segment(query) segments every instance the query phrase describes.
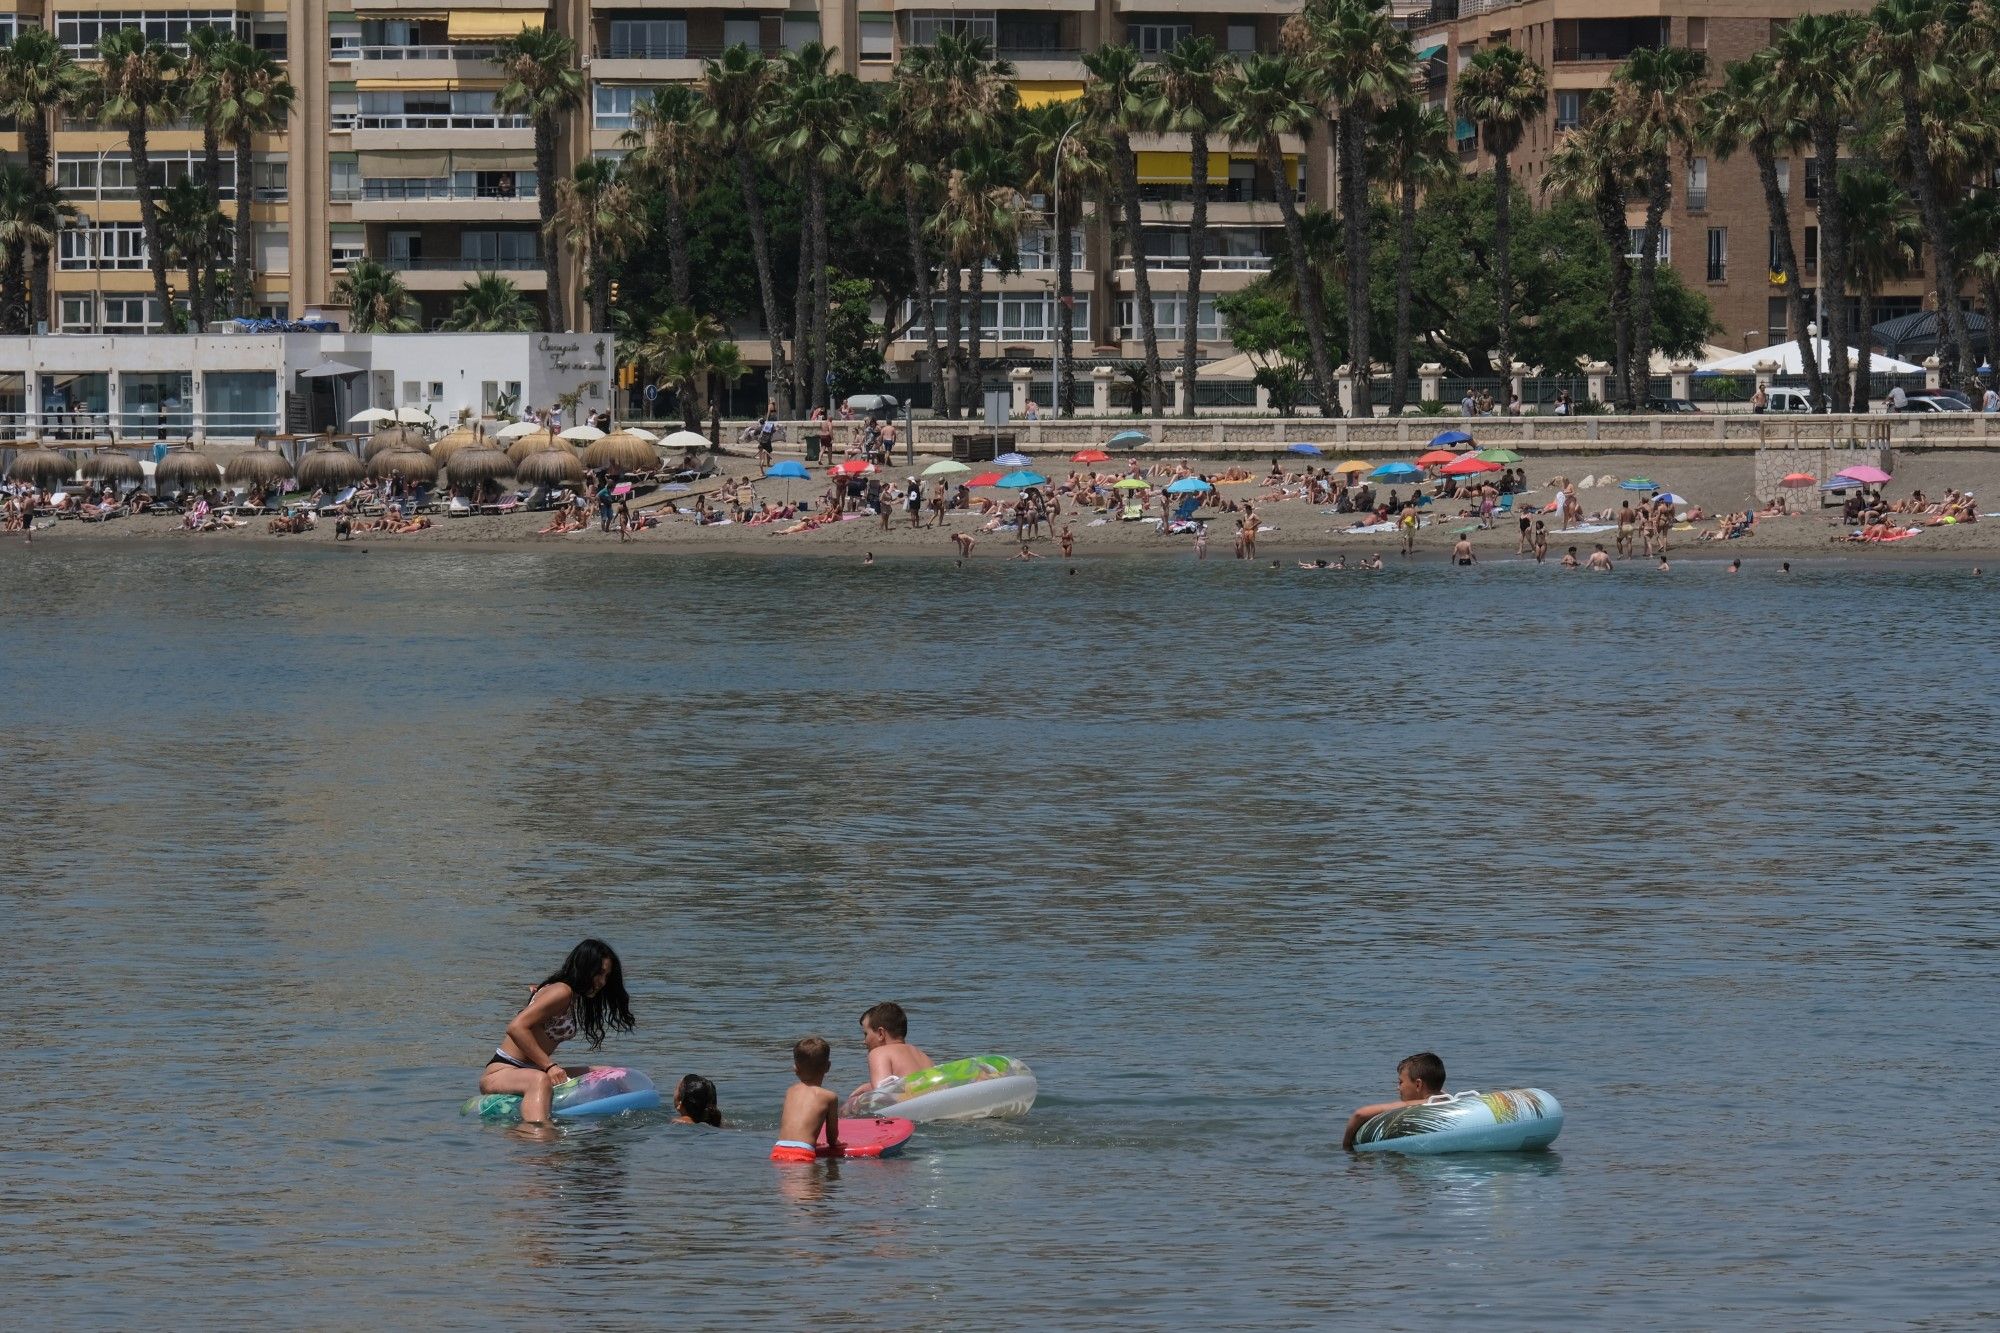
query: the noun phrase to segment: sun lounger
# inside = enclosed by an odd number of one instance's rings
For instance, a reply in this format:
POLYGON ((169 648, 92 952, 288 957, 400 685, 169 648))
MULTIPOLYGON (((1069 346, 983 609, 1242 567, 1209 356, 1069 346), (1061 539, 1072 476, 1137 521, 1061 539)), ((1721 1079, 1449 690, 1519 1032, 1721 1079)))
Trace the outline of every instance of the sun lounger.
POLYGON ((487 515, 503 515, 511 513, 522 507, 523 502, 520 494, 515 494, 498 501, 485 503, 477 506, 478 512, 487 515))
POLYGON ((1170 519, 1170 524, 1184 522, 1190 520, 1198 509, 1202 498, 1199 494, 1194 494, 1187 497, 1177 505, 1170 519))
POLYGON ((1122 521, 1142 521, 1145 517, 1144 506, 1135 501, 1126 504, 1120 516, 1122 521))
POLYGON ((444 512, 449 517, 456 517, 471 516, 476 512, 473 505, 460 496, 452 496, 444 512))

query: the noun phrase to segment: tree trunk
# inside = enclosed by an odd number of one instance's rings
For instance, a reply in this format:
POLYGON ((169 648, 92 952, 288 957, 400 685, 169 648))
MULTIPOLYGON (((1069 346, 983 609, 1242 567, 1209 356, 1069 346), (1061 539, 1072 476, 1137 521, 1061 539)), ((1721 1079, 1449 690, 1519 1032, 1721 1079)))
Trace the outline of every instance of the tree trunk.
POLYGON ((1594 196, 1597 223, 1610 256, 1611 274, 1610 309, 1612 323, 1614 376, 1612 402, 1624 401, 1629 396, 1632 358, 1631 301, 1631 267, 1627 254, 1628 238, 1625 217, 1625 190, 1615 177, 1606 176, 1601 179, 1594 196))
POLYGON ((202 312, 207 301, 206 282, 206 272, 199 256, 191 254, 186 258, 185 269, 190 320, 196 333, 203 328, 202 312))
POLYGON ((1857 303, 1861 335, 1857 342, 1860 358, 1855 367, 1850 407, 1853 412, 1866 414, 1871 400, 1869 331, 1871 327, 1874 304, 1873 284, 1863 282, 1857 298, 1857 303))
POLYGON ((968 313, 967 336, 967 368, 965 380, 961 385, 969 416, 983 416, 984 380, 981 347, 983 327, 984 256, 974 256, 967 270, 967 307, 968 313))
POLYGON ((964 311, 961 270, 954 260, 946 266, 946 298, 948 389, 947 415, 955 419, 961 415, 964 405, 964 368, 962 338, 964 311))
POLYGON ((1828 357, 1826 378, 1832 412, 1846 412, 1851 385, 1847 355, 1849 331, 1845 294, 1847 255, 1844 219, 1838 206, 1838 124, 1835 115, 1824 115, 1814 122, 1813 139, 1817 163, 1821 241, 1820 267, 1821 313, 1821 337, 1825 339, 1828 357))
POLYGON ((1412 319, 1414 243, 1417 214, 1417 190, 1413 182, 1405 181, 1400 188, 1396 280, 1394 345, 1392 349, 1391 414, 1400 417, 1407 403, 1411 368, 1410 327, 1412 319))
MULTIPOLYGON (((1912 183, 1932 265, 1940 319, 1957 351, 1956 374, 1946 373, 1947 382, 1976 395, 1979 384, 1968 324, 1959 297, 1959 273, 1946 214, 1932 167, 1927 134, 1917 99, 1905 94, 1902 104, 1903 118, 1912 183)), ((1989 326, 1989 361, 1993 335, 1989 326)))
POLYGON ((1125 222, 1125 229, 1134 275, 1134 304, 1142 340, 1151 413, 1155 418, 1164 417, 1163 383, 1148 261, 1145 254, 1135 156, 1128 135, 1121 132, 1114 137, 1114 153, 1125 222))
MULTIPOLYGON (((55 325, 49 299, 50 245, 36 242, 29 260, 27 277, 28 323, 27 332, 34 333, 37 321, 45 321, 51 330, 55 325)), ((23 125, 25 155, 37 181, 46 184, 52 184, 50 137, 46 111, 29 118, 23 125)))
POLYGON ((1208 135, 1205 127, 1199 126, 1190 131, 1190 179, 1193 197, 1190 221, 1186 298, 1182 351, 1182 416, 1192 418, 1196 413, 1196 376, 1199 357, 1198 319, 1204 267, 1206 259, 1208 135))
POLYGON ((770 349, 769 382, 772 396, 780 401, 780 416, 790 416, 788 392, 784 382, 786 365, 782 321, 776 298, 768 232, 756 180, 755 166, 747 143, 739 138, 733 154, 749 227, 770 349))
POLYGON ((812 236, 802 199, 793 317, 792 364, 792 398, 796 411, 803 413, 807 411, 812 400, 811 329, 811 294, 810 267, 812 260, 812 236))
POLYGON ((1350 390, 1350 416, 1373 418, 1370 332, 1369 269, 1371 239, 1368 214, 1368 179, 1366 157, 1367 118, 1361 107, 1349 106, 1340 119, 1341 145, 1338 160, 1341 185, 1344 241, 1347 253, 1348 355, 1350 390))
POLYGON ((685 203, 680 197, 677 174, 670 177, 663 195, 669 246, 670 292, 673 303, 677 308, 688 308, 691 304, 691 260, 689 255, 685 203))
POLYGON ((825 184, 822 174, 815 168, 810 178, 809 201, 809 226, 814 242, 814 261, 812 271, 814 346, 814 379, 810 401, 824 405, 831 416, 831 387, 829 383, 828 327, 830 312, 825 184))
POLYGON ((928 258, 919 203, 906 180, 902 196, 913 283, 925 332, 928 366, 932 380, 934 417, 948 415, 949 405, 946 398, 946 377, 936 326, 936 303, 933 297, 934 278, 928 258))
POLYGON ((592 234, 584 250, 588 267, 587 274, 590 296, 590 315, 592 332, 606 333, 610 327, 609 304, 609 290, 610 270, 601 253, 602 237, 592 234))
POLYGON ((1306 244, 1294 194, 1285 179, 1279 142, 1272 138, 1264 141, 1263 151, 1267 167, 1278 188, 1276 192, 1284 227, 1289 261, 1292 267, 1311 354, 1313 378, 1322 417, 1340 416, 1340 410, 1326 343, 1323 298, 1306 244))
POLYGON ((1656 291, 1661 230, 1671 193, 1670 161, 1665 153, 1659 153, 1648 167, 1647 201, 1638 270, 1637 288, 1630 321, 1632 349, 1630 355, 1625 407, 1635 413, 1641 409, 1650 389, 1651 355, 1654 345, 1653 310, 1656 291))
POLYGON ((170 294, 167 256, 161 233, 156 199, 151 181, 147 131, 143 123, 135 123, 127 126, 128 151, 133 168, 143 236, 154 281, 154 294, 162 313, 162 329, 168 332, 176 331, 178 324, 170 294))
POLYGON ((534 128, 534 139, 538 185, 538 208, 541 226, 539 242, 542 252, 546 283, 545 314, 548 330, 559 333, 568 331, 561 298, 560 249, 555 240, 556 190, 557 172, 556 153, 559 125, 552 116, 536 117, 534 128))
POLYGON ((1768 143, 1754 139, 1751 145, 1764 193, 1771 232, 1777 239, 1780 270, 1784 277, 1791 333, 1799 348, 1811 400, 1816 403, 1827 400, 1824 379, 1806 327, 1809 321, 1797 255, 1790 231, 1788 202, 1778 183, 1775 162, 1768 143))
POLYGON ((1057 242, 1057 303, 1058 345, 1062 371, 1054 388, 1058 417, 1073 417, 1075 412, 1074 337, 1074 284, 1070 243, 1071 230, 1066 216, 1058 215, 1056 219, 1057 242))
POLYGON ((26 246, 9 247, 0 259, 0 327, 11 333, 28 333, 30 315, 26 294, 28 281, 27 270, 29 259, 26 246))
POLYGON ((256 307, 253 285, 254 270, 252 204, 254 196, 247 183, 252 168, 253 158, 251 135, 245 133, 237 139, 234 146, 237 178, 232 265, 233 273, 232 284, 238 315, 254 316, 256 307))
POLYGON ((1498 373, 1501 379, 1511 386, 1512 365, 1511 248, 1511 164, 1508 155, 1496 153, 1494 157, 1496 198, 1495 203, 1495 239, 1496 251, 1494 259, 1497 330, 1498 373))
MULTIPOLYGON (((190 295, 196 330, 203 331, 217 312, 211 307, 217 304, 221 293, 223 271, 222 256, 223 222, 220 209, 220 184, 221 142, 212 118, 205 116, 202 131, 203 188, 208 211, 205 221, 206 244, 202 256, 192 259, 189 265, 190 295), (204 270, 201 280, 196 281, 196 267, 204 270)), ((234 187, 235 209, 239 217, 248 211, 250 195, 249 181, 241 174, 239 158, 239 175, 234 187)))

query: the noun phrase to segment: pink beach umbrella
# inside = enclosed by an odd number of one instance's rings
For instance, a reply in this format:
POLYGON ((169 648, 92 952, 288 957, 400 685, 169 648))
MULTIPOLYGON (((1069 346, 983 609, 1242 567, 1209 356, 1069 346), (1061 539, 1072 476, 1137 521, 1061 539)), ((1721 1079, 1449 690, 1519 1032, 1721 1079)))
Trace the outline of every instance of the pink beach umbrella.
POLYGON ((1865 464, 1842 470, 1839 475, 1867 485, 1880 485, 1891 481, 1891 475, 1880 469, 1865 464))

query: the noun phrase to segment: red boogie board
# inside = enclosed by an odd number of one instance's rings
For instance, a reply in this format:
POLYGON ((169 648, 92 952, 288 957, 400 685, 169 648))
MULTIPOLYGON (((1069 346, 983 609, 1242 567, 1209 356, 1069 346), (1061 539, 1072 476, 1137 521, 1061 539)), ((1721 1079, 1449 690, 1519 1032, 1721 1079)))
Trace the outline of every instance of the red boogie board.
MULTIPOLYGON (((869 1158, 893 1155, 909 1140, 914 1131, 914 1123, 908 1120, 892 1118, 853 1119, 841 1118, 839 1122, 843 1158, 869 1158)), ((823 1129, 818 1142, 818 1154, 823 1158, 828 1156, 823 1129)))

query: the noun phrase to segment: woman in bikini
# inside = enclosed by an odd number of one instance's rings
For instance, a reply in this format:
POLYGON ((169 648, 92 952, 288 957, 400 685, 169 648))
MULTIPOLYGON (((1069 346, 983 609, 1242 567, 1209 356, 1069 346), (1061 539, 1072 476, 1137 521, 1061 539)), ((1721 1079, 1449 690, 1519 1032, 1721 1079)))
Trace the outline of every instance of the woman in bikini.
POLYGON ((593 1051, 601 1046, 607 1026, 618 1031, 632 1031, 634 1023, 618 957, 608 945, 592 937, 574 947, 556 972, 531 990, 528 1004, 515 1016, 483 1072, 479 1092, 522 1095, 522 1120, 526 1123, 548 1122, 553 1088, 571 1076, 554 1058, 557 1046, 582 1034, 593 1051))

